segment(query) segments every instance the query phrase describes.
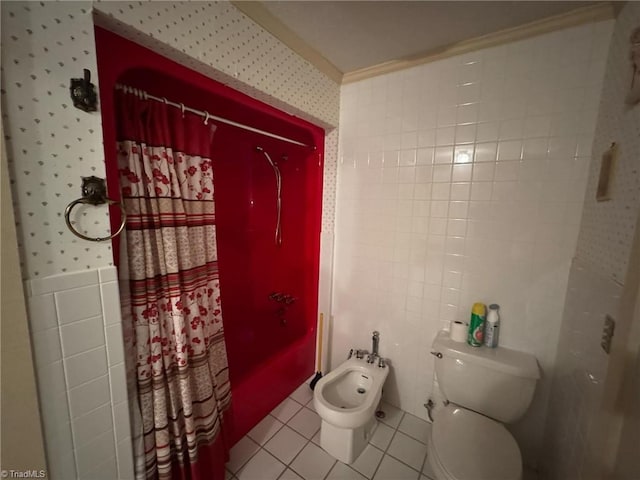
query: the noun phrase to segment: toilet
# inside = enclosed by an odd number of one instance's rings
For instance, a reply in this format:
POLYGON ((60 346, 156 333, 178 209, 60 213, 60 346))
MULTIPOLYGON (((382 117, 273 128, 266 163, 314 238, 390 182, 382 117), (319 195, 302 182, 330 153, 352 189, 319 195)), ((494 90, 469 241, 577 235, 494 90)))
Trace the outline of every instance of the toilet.
POLYGON ((448 404, 436 412, 428 445, 427 458, 437 480, 522 480, 522 457, 516 441, 504 425, 520 419, 531 403, 540 371, 535 357, 529 354, 505 348, 472 347, 467 344, 450 340, 448 331, 440 331, 432 343, 432 353, 435 357, 435 370, 439 386, 448 404))
POLYGON ((322 420, 321 424, 320 441, 321 447, 328 453, 345 464, 352 464, 364 449, 374 432, 377 424, 374 414, 380 401, 383 386, 390 368, 381 361, 368 363, 367 357, 361 358, 353 356, 318 381, 314 390, 314 408, 322 420))

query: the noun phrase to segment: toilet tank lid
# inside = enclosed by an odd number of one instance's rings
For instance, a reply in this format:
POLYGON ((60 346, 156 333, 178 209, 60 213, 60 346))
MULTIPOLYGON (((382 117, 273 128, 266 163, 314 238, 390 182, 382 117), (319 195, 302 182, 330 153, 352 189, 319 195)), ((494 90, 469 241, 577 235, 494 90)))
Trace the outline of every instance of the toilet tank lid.
POLYGON ((530 354, 502 347, 493 348, 485 347, 472 347, 466 343, 453 341, 449 336, 449 332, 442 330, 435 338, 432 345, 433 349, 445 356, 452 358, 456 358, 480 365, 493 370, 520 377, 535 379, 540 379, 540 370, 536 358, 530 354))

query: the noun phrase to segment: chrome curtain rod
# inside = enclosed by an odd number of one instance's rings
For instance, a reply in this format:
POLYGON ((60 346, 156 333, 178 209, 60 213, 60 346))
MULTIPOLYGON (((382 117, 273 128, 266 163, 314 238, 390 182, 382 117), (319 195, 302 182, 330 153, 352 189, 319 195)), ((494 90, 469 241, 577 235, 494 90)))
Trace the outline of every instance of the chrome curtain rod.
POLYGON ((205 125, 209 120, 213 120, 239 128, 300 146, 311 148, 315 150, 315 146, 305 144, 301 142, 240 123, 221 117, 213 115, 207 112, 188 107, 181 103, 172 102, 163 97, 157 97, 149 94, 145 91, 125 85, 116 84, 116 89, 122 90, 126 93, 132 93, 144 99, 148 99, 164 103, 174 107, 180 108, 182 112, 189 112, 200 116, 205 119, 205 125))

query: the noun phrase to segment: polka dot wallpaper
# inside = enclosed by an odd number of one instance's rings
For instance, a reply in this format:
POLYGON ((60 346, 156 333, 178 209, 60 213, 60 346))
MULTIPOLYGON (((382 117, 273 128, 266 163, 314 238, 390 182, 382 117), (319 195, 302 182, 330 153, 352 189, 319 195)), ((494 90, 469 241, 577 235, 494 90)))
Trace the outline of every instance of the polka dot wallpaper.
POLYGON ((323 198, 322 229, 323 232, 334 232, 336 201, 336 188, 338 148, 338 128, 326 133, 325 140, 324 173, 323 182, 323 198))
POLYGON ((202 2, 119 2, 102 1, 94 3, 98 23, 121 35, 229 85, 243 92, 272 104, 277 103, 283 110, 299 115, 323 126, 336 126, 338 122, 339 100, 339 86, 229 3, 224 1, 202 2))
MULTIPOLYGON (((81 78, 85 67, 93 73, 92 82, 97 84, 96 63, 90 2, 2 2, 2 102, 3 120, 23 265, 23 275, 30 278, 112 264, 109 242, 100 243, 88 242, 75 237, 66 227, 63 214, 67 204, 80 196, 81 176, 97 175, 104 178, 104 162, 100 114, 84 112, 73 107, 69 94, 69 78, 81 78)), ((72 211, 78 229, 92 236, 105 236, 108 228, 108 215, 106 207, 78 208, 72 211)))
MULTIPOLYGON (((112 265, 111 244, 89 242, 76 238, 65 226, 63 213, 66 206, 80 196, 81 175, 105 177, 100 112, 86 113, 73 107, 69 97, 69 79, 82 77, 84 68, 89 69, 98 88, 93 27, 95 14, 96 22, 177 61, 276 107, 325 127, 337 125, 340 87, 226 2, 79 2, 2 2, 2 113, 19 236, 23 275, 30 278, 112 265)), ((326 168, 323 228, 333 230, 335 196, 335 168, 337 153, 337 134, 335 130, 326 139, 326 168)), ((90 236, 106 236, 109 227, 106 207, 75 207, 71 218, 79 231, 90 236)))
POLYGON ((577 248, 577 256, 595 266, 598 272, 612 278, 620 283, 624 282, 640 205, 640 137, 638 127, 640 123, 640 104, 631 107, 624 102, 631 82, 632 65, 629 59, 630 37, 632 30, 640 25, 640 7, 632 2, 620 13, 611 43, 593 146, 593 159, 591 163, 581 226, 577 248), (610 147, 612 141, 618 145, 618 154, 611 186, 611 200, 597 203, 595 199, 602 154, 610 147))

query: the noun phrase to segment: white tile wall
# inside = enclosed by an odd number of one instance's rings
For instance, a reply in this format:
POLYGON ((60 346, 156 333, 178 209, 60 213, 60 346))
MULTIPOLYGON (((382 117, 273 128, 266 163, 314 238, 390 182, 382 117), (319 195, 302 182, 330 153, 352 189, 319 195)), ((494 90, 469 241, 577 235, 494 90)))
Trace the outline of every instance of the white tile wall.
MULTIPOLYGON (((424 419, 424 404, 430 392, 433 366, 429 346, 438 329, 447 328, 451 320, 468 320, 472 302, 500 303, 502 316, 501 344, 535 354, 546 373, 553 367, 570 263, 575 247, 590 158, 589 146, 592 140, 612 20, 564 30, 351 84, 342 88, 334 274, 332 365, 342 362, 350 347, 370 348, 371 331, 380 330, 380 350, 393 366, 385 393, 387 400, 424 419)), ((514 429, 527 461, 535 464, 550 384, 545 374, 528 418, 514 429)))
POLYGON ((614 318, 619 318, 619 303, 623 287, 612 279, 595 272, 592 265, 576 259, 571 270, 558 351, 557 363, 546 423, 545 442, 547 455, 544 467, 546 476, 551 479, 588 478, 589 466, 587 461, 588 451, 588 434, 594 418, 598 415, 609 358, 599 345, 605 315, 609 314, 614 318))
MULTIPOLYGON (((632 69, 628 56, 630 32, 640 24, 640 4, 631 1, 619 12, 610 46, 593 146, 594 160, 590 167, 575 260, 571 270, 558 347, 558 355, 546 422, 545 441, 549 454, 544 462, 545 476, 551 479, 580 478, 584 480, 594 478, 589 463, 590 454, 589 433, 593 419, 601 413, 598 408, 603 393, 602 389, 608 365, 608 357, 599 346, 605 314, 618 318, 619 302, 627 269, 630 265, 630 250, 640 207, 640 170, 637 165, 640 154, 640 138, 637 134, 637 127, 640 122, 640 105, 630 109, 624 102, 632 69), (601 203, 594 201, 600 166, 600 155, 614 141, 618 143, 619 153, 612 180, 612 200, 601 203)), ((592 146, 586 143, 582 148, 588 149, 592 146)))
POLYGON ((33 343, 50 479, 133 479, 133 463, 127 397, 122 333, 115 267, 106 267, 101 269, 77 272, 41 278, 27 282, 30 329, 33 343), (106 300, 111 309, 100 308, 106 300))

